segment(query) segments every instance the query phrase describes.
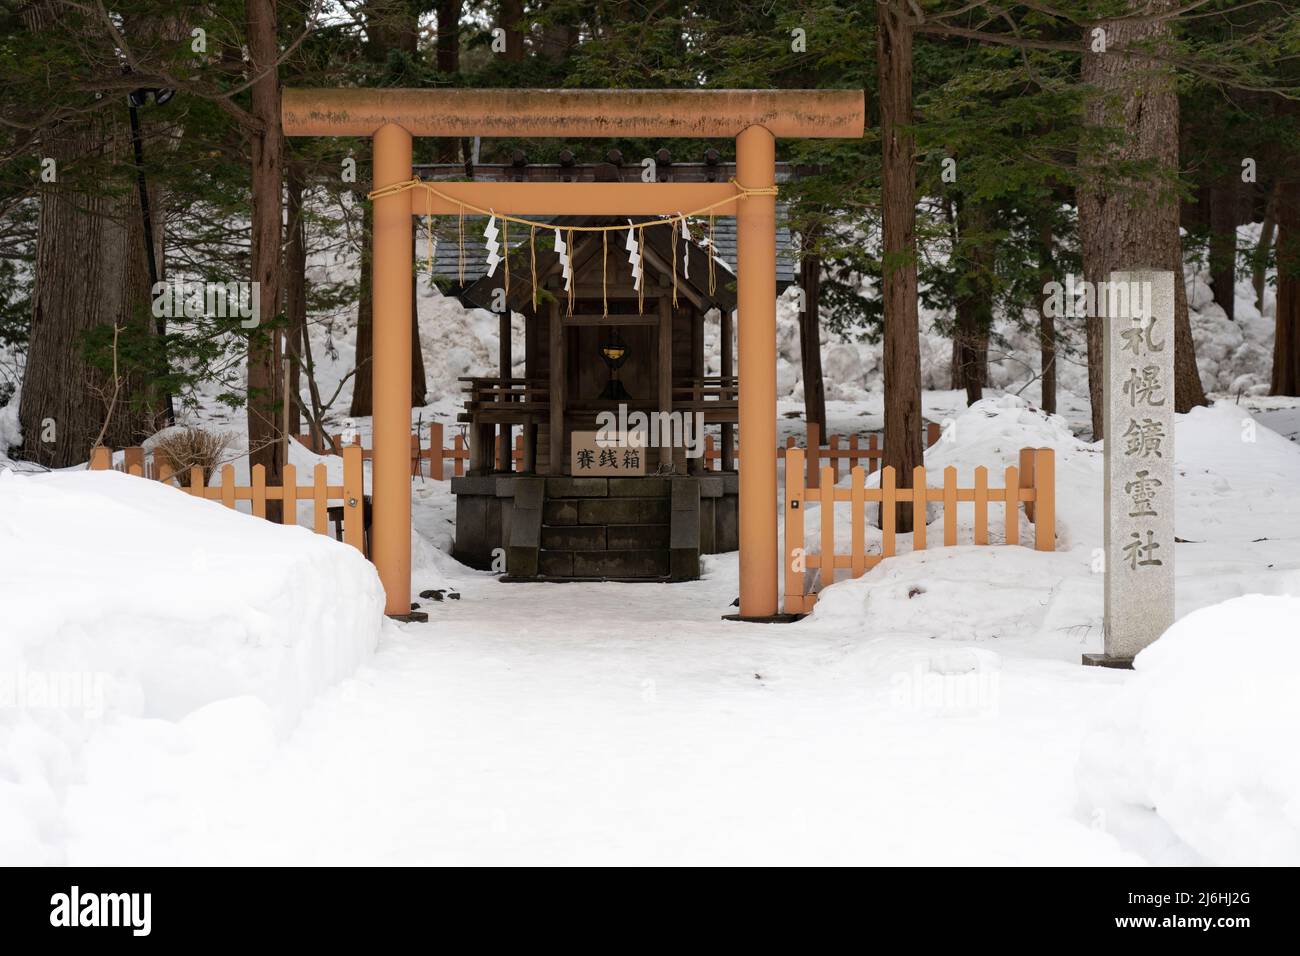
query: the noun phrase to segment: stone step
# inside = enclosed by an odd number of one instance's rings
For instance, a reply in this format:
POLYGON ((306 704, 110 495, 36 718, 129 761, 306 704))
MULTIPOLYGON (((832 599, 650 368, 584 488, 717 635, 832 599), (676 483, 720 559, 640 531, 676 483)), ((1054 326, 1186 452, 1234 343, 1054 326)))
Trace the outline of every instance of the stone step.
POLYGON ((540 546, 543 551, 603 551, 608 547, 606 526, 559 525, 555 526, 543 525, 541 531, 540 546))
POLYGON ((589 580, 667 578, 671 572, 671 556, 669 551, 661 549, 625 549, 598 551, 568 550, 543 550, 538 553, 538 574, 547 578, 572 578, 589 580))
POLYGON ((544 550, 576 550, 593 551, 614 550, 649 550, 670 548, 670 525, 543 525, 541 530, 540 547, 544 550))
POLYGON ((664 497, 607 497, 596 498, 549 499, 544 502, 542 516, 543 524, 548 526, 581 525, 669 525, 671 516, 671 499, 664 497))
POLYGON ((611 550, 627 550, 668 549, 670 544, 670 526, 655 524, 653 525, 612 525, 606 527, 606 549, 611 550))

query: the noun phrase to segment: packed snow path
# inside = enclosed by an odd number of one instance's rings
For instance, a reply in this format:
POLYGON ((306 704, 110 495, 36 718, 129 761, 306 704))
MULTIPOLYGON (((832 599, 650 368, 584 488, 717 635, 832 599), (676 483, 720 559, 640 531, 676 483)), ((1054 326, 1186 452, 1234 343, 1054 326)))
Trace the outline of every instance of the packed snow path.
POLYGON ((73 862, 131 861, 311 863, 756 863, 760 862, 991 863, 1120 863, 1136 859, 1076 814, 1073 771, 1088 712, 1119 676, 1056 661, 1009 660, 997 681, 995 706, 965 715, 933 711, 899 693, 899 675, 910 680, 918 651, 913 641, 882 636, 852 639, 812 623, 789 626, 736 625, 719 620, 735 593, 735 559, 720 559, 707 581, 677 585, 508 585, 480 575, 462 581, 460 601, 426 602, 430 623, 389 628, 368 668, 322 697, 279 751, 198 779, 161 820, 135 799, 117 805, 134 818, 71 842, 73 862))

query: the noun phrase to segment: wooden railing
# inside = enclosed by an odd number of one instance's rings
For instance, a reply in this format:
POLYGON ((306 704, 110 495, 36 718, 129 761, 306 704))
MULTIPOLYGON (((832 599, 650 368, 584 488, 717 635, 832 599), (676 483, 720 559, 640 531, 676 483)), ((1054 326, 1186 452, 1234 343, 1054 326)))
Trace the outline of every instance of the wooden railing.
MULTIPOLYGON (((254 516, 267 518, 267 501, 283 501, 279 521, 284 525, 298 524, 298 504, 310 502, 313 508, 312 526, 317 533, 327 535, 331 509, 342 524, 342 539, 365 553, 364 514, 364 474, 362 448, 352 445, 343 447, 343 485, 329 485, 326 464, 318 463, 313 470, 313 481, 306 485, 298 485, 295 465, 284 465, 281 485, 267 485, 265 466, 258 464, 251 468, 249 486, 237 485, 233 466, 226 463, 220 470, 221 482, 218 486, 206 483, 202 467, 192 467, 187 473, 174 471, 168 462, 155 455, 151 460, 142 447, 131 447, 123 450, 123 461, 120 470, 128 474, 169 484, 188 494, 218 502, 234 510, 238 501, 247 501, 254 516), (341 502, 339 506, 331 507, 333 501, 341 502)), ((111 450, 100 445, 92 450, 89 466, 91 470, 100 471, 114 469, 111 450)))
MULTIPOLYGON (((849 470, 864 462, 869 475, 879 467, 878 462, 884 454, 879 433, 868 433, 864 447, 860 435, 854 434, 845 439, 837 434, 830 435, 827 445, 821 444, 819 425, 810 422, 806 428, 805 462, 806 470, 805 484, 809 487, 819 487, 823 461, 829 462, 835 483, 839 481, 843 464, 847 463, 849 470)), ((719 470, 723 460, 723 454, 712 434, 705 436, 705 447, 703 455, 706 470, 719 470)), ((933 446, 941 437, 942 431, 939 423, 929 422, 925 424, 925 447, 933 446)), ((778 458, 785 458, 789 450, 798 444, 797 436, 788 436, 785 447, 777 449, 778 458)), ((740 449, 738 442, 734 447, 733 460, 739 459, 740 449)))
POLYGON ((852 469, 848 487, 837 487, 832 465, 822 465, 820 487, 809 487, 804 480, 804 450, 792 447, 786 451, 786 481, 784 505, 784 612, 807 613, 818 599, 812 580, 817 579, 818 590, 834 583, 836 571, 845 570, 855 579, 895 552, 897 504, 912 504, 912 551, 925 550, 927 504, 936 503, 943 505, 943 546, 957 545, 957 503, 970 501, 974 506, 973 545, 989 544, 989 502, 1002 502, 1005 544, 1019 543, 1019 506, 1024 503, 1026 516, 1034 523, 1036 550, 1055 550, 1055 457, 1052 448, 1021 449, 1018 464, 1006 467, 1002 488, 988 486, 988 468, 975 468, 973 487, 959 487, 956 468, 945 467, 943 487, 928 487, 925 467, 915 467, 910 488, 898 488, 893 467, 882 468, 879 487, 866 487, 867 470, 858 465, 852 469), (834 509, 837 502, 848 502, 851 510, 851 538, 847 552, 836 553, 834 509), (820 553, 806 554, 804 518, 809 501, 820 503, 820 553), (870 555, 865 546, 868 502, 885 505, 881 510, 881 551, 870 555))
MULTIPOLYGON (((411 473, 413 477, 425 476, 439 481, 453 476, 460 477, 464 475, 470 455, 464 436, 458 433, 454 435, 450 447, 444 447, 444 424, 432 423, 429 427, 429 436, 427 445, 418 433, 411 434, 411 473), (449 475, 445 462, 452 462, 449 475)), ((315 454, 330 454, 331 450, 328 442, 316 442, 311 434, 299 434, 296 439, 315 454)), ((360 435, 353 435, 350 445, 344 441, 344 435, 338 434, 332 436, 339 447, 361 447, 364 460, 373 460, 373 449, 362 446, 360 435)), ((515 469, 520 470, 523 460, 523 436, 516 436, 512 453, 515 469)))

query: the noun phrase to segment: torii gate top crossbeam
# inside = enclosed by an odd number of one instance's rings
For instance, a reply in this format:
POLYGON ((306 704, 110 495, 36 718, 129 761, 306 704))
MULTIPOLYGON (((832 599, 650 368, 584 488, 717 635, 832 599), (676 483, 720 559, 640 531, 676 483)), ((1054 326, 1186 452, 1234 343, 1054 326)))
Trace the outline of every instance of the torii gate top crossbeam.
POLYGON ((415 136, 446 137, 574 137, 733 138, 749 126, 762 126, 777 138, 858 138, 864 134, 865 96, 862 90, 581 90, 559 89, 315 89, 285 88, 282 93, 282 121, 286 136, 369 136, 386 124, 399 125, 415 136))

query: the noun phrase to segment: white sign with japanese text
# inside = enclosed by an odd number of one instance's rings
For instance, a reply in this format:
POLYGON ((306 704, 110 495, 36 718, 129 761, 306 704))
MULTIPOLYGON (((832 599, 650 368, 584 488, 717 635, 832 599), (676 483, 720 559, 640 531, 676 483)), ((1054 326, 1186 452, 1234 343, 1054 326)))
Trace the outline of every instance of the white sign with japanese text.
POLYGON ((573 431, 571 435, 571 450, 570 473, 572 477, 598 477, 641 476, 646 473, 646 449, 641 446, 640 435, 627 436, 621 433, 611 435, 593 431, 573 431))

